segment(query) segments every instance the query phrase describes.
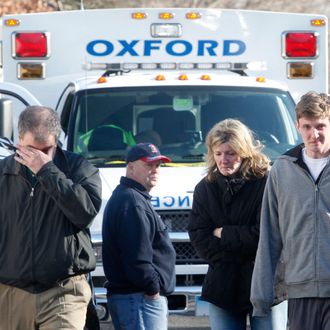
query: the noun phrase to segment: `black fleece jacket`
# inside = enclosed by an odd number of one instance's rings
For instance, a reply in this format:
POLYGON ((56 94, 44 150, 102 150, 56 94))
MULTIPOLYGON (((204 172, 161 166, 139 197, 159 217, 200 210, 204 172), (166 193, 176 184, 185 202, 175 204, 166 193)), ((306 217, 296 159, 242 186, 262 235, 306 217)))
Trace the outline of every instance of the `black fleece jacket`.
POLYGON ((106 206, 103 221, 103 265, 107 281, 108 294, 124 294, 142 292, 151 295, 159 292, 163 295, 168 295, 173 292, 175 285, 175 251, 170 241, 167 229, 163 222, 150 203, 151 197, 145 188, 137 182, 126 177, 122 177, 120 183, 114 191, 106 206))
POLYGON ((241 179, 230 180, 218 173, 215 182, 209 182, 205 178, 198 183, 195 189, 192 210, 188 230, 192 244, 201 257, 209 264, 209 269, 204 281, 202 293, 202 298, 222 308, 230 310, 248 310, 252 308, 250 301, 250 286, 255 256, 258 244, 259 232, 259 223, 261 204, 266 178, 245 180, 241 179), (218 227, 223 227, 221 238, 214 237, 213 230, 218 227))

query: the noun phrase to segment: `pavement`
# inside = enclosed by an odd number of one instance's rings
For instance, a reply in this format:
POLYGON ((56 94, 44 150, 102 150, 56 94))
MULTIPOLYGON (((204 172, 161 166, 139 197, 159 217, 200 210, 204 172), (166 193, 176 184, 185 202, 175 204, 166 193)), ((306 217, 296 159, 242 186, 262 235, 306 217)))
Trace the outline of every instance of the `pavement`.
MULTIPOLYGON (((209 323, 208 317, 204 316, 195 316, 187 314, 183 315, 177 314, 170 314, 169 319, 169 321, 168 330, 209 330, 211 329, 209 323)), ((107 322, 109 323, 101 323, 101 330, 114 330, 114 328, 111 322, 107 322)))

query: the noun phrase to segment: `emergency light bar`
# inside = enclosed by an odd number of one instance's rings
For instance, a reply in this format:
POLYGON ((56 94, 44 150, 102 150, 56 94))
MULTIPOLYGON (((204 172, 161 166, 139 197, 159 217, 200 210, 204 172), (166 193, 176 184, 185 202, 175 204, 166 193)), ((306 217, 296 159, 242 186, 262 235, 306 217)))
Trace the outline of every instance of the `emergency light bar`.
POLYGON ((221 70, 240 71, 244 70, 257 71, 263 71, 267 69, 265 62, 234 63, 227 62, 211 63, 104 63, 88 62, 83 65, 83 69, 87 71, 98 70, 116 70, 120 71, 139 70, 202 70, 221 70))

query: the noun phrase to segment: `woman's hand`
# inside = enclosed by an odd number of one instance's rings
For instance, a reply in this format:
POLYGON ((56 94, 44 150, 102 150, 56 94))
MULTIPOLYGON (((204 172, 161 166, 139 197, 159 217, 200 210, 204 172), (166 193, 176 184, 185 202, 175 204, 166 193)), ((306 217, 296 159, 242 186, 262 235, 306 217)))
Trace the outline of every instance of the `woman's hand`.
POLYGON ((219 228, 215 228, 213 232, 213 235, 219 238, 221 238, 222 229, 224 228, 220 227, 219 228))

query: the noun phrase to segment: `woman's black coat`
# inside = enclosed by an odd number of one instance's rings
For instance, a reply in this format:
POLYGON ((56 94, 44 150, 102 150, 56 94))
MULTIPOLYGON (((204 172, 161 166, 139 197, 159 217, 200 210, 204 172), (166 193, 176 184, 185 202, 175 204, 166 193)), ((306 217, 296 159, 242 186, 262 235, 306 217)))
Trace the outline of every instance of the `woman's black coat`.
POLYGON ((250 298, 250 285, 259 236, 259 223, 261 204, 266 178, 246 180, 240 179, 229 179, 218 173, 215 182, 209 182, 205 178, 198 183, 195 189, 193 204, 188 230, 192 244, 200 256, 210 265, 203 284, 202 299, 224 309, 247 311, 251 309, 250 298), (213 236, 213 229, 222 227, 221 239, 213 236))

